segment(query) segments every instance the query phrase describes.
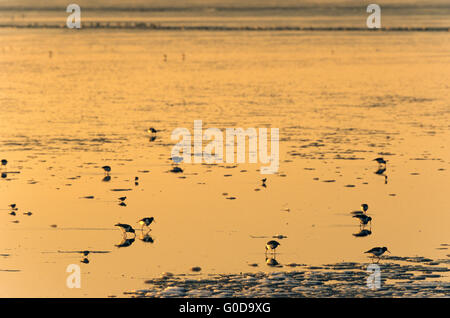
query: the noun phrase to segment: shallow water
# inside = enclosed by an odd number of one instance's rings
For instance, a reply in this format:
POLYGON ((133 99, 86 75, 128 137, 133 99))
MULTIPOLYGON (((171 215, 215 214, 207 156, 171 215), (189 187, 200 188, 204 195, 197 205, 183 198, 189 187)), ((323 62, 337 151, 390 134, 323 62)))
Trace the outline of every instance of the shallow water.
MULTIPOLYGON (((367 262, 365 251, 375 246, 387 246, 395 257, 419 256, 448 261, 449 225, 449 121, 449 33, 286 32, 167 32, 130 30, 0 29, 0 106, 0 157, 8 159, 6 178, 0 179, 0 268, 1 296, 108 296, 145 286, 145 280, 159 277, 162 273, 191 274, 191 267, 201 266, 201 274, 297 270, 287 264, 319 265, 343 262, 367 262), (280 173, 268 176, 267 188, 261 186, 260 164, 219 165, 181 164, 183 174, 171 174, 171 131, 178 126, 192 130, 194 120, 203 119, 203 127, 280 127, 280 173), (137 220, 150 215, 157 219, 150 233, 154 243, 140 241, 140 230, 131 246, 118 248, 123 236, 113 224, 125 222, 138 228, 137 220), (354 237, 361 229, 349 212, 359 209, 361 203, 369 204, 368 214, 373 217, 370 236, 354 237), (267 267, 264 254, 265 241, 282 234, 276 260, 284 267, 267 267), (82 271, 82 289, 66 288, 66 266, 79 263, 82 271), (389 160, 383 176, 375 173, 379 167, 372 159, 381 156, 389 160), (151 126, 163 130, 150 142, 146 129, 151 126), (112 166, 111 181, 104 182, 103 164, 112 166), (81 263, 83 250, 105 252, 88 254, 89 264, 81 263), (17 216, 8 215, 11 202, 18 204, 17 216), (120 196, 127 196, 126 207, 118 205, 120 196)), ((446 272, 439 280, 450 283, 446 272)))

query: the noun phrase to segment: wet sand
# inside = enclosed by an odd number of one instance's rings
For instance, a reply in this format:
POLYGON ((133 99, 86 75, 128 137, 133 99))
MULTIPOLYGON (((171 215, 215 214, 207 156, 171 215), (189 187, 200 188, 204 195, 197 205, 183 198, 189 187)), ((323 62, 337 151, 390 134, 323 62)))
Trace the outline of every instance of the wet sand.
POLYGON ((159 297, 163 298, 170 297, 228 298, 235 297, 251 298, 266 297, 374 297, 408 297, 450 297, 450 283, 438 279, 450 271, 447 260, 447 267, 416 265, 403 265, 388 262, 380 265, 382 275, 380 288, 368 288, 367 283, 368 274, 366 270, 369 263, 364 264, 356 263, 340 263, 313 267, 291 264, 285 266, 299 267, 303 269, 286 272, 269 272, 247 273, 222 275, 212 274, 205 278, 200 278, 193 276, 174 276, 165 272, 160 278, 147 280, 145 288, 123 293, 125 296, 141 298, 146 297, 152 298, 159 297))
POLYGON ((445 189, 449 189, 449 83, 449 32, 391 32, 223 31, 217 32, 92 29, 75 32, 63 29, 26 29, 2 28, 0 54, 0 105, 0 159, 8 158, 7 173, 0 180, 0 297, 74 297, 203 295, 239 297, 258 295, 273 296, 445 296, 448 292, 449 199, 445 189), (171 130, 179 126, 192 130, 195 119, 202 119, 205 127, 275 127, 280 129, 280 170, 261 185, 260 164, 179 164, 184 173, 170 173, 171 130), (367 256, 364 252, 375 246, 388 246, 393 256, 381 261, 383 285, 377 292, 365 288, 367 256), (360 224, 350 214, 366 202, 373 221, 368 235, 360 236, 360 224), (81 265, 82 289, 66 288, 67 265, 81 265), (283 268, 267 266, 264 253, 265 242, 278 239, 277 260, 283 268), (124 241, 116 223, 133 224, 138 230, 134 241, 124 241), (137 220, 152 216, 157 220, 148 233, 141 233, 137 220), (381 156, 389 160, 386 171, 380 171, 373 159, 381 156), (424 257, 431 261, 422 261, 409 267, 406 257, 424 257), (160 130, 153 141, 145 130, 152 126, 160 130), (159 281, 162 272, 175 273, 173 277, 159 281), (103 165, 112 166, 109 180, 105 175, 103 165), (12 202, 17 204, 17 215, 10 215, 12 202), (85 263, 82 251, 91 251, 85 263), (117 198, 127 196, 124 207, 117 198), (192 267, 202 267, 193 277, 192 267))

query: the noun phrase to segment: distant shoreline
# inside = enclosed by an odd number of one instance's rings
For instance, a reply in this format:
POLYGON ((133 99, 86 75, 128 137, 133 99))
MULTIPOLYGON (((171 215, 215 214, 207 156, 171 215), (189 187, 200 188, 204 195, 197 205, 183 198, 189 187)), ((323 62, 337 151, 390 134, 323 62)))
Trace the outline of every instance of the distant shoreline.
MULTIPOLYGON (((281 27, 259 26, 254 27, 250 26, 235 27, 231 26, 209 26, 205 25, 195 26, 188 26, 160 25, 152 23, 138 22, 124 22, 118 23, 96 22, 84 22, 81 29, 113 29, 150 30, 173 31, 310 31, 347 32, 351 31, 364 32, 450 32, 450 27, 394 27, 375 29, 369 29, 366 27, 306 27, 284 26, 281 27)), ((0 24, 0 28, 40 29, 62 29, 67 28, 65 24, 43 24, 34 23, 30 24, 0 24)))

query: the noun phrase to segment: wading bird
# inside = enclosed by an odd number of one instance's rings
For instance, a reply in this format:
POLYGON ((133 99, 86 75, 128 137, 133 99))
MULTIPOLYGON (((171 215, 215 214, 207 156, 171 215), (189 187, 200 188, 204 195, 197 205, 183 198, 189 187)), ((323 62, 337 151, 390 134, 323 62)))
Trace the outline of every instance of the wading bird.
POLYGON ((379 165, 386 165, 387 161, 382 158, 383 157, 377 157, 379 158, 375 158, 374 161, 377 161, 379 165))
POLYGON ((132 228, 133 227, 127 224, 118 223, 114 225, 120 227, 123 231, 124 238, 126 235, 126 233, 133 233, 135 236, 135 230, 132 228))
POLYGON ((106 175, 109 175, 110 170, 111 172, 111 167, 109 166, 104 166, 101 168, 105 171, 106 175))
POLYGON ((145 226, 148 228, 152 222, 155 222, 154 217, 146 217, 142 219, 137 222, 142 226, 141 229, 145 226))
POLYGON ((264 178, 260 181, 262 181, 262 185, 263 187, 267 187, 266 183, 267 179, 268 178, 264 178))
POLYGON ((386 251, 390 253, 390 252, 387 247, 374 247, 376 248, 372 248, 372 249, 365 252, 363 253, 369 253, 373 255, 373 257, 377 257, 379 262, 380 258, 386 251))
POLYGON ((352 214, 358 215, 365 214, 367 212, 369 207, 368 204, 363 203, 362 205, 361 203, 361 207, 360 211, 354 211, 350 213, 352 214))
POLYGON ((1 162, 1 167, 5 166, 5 168, 8 162, 6 159, 2 159, 1 162))
POLYGON ((364 214, 357 214, 359 215, 354 215, 353 218, 358 218, 360 221, 361 225, 366 225, 370 222, 371 224, 372 219, 371 217, 364 214))
POLYGON ((366 213, 368 209, 368 204, 363 203, 362 205, 361 203, 361 208, 362 212, 366 213))
POLYGON ((273 240, 266 242, 265 251, 267 255, 267 251, 270 250, 274 253, 275 253, 275 249, 280 245, 280 243, 274 240, 273 240))

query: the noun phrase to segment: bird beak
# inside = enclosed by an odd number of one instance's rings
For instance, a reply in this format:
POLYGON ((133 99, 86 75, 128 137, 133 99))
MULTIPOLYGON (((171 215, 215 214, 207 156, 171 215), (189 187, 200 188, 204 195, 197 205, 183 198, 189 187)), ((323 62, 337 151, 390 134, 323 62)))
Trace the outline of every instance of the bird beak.
POLYGON ((391 254, 391 253, 388 249, 387 252, 391 254))

